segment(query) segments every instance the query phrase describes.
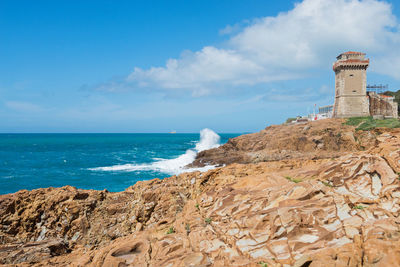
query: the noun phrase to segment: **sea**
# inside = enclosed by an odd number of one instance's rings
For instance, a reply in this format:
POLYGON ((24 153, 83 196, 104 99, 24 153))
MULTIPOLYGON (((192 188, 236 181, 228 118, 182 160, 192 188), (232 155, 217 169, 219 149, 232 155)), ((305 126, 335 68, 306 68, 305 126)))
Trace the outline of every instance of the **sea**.
POLYGON ((58 187, 69 185, 84 189, 106 190, 114 192, 122 191, 138 181, 156 178, 163 178, 184 172, 197 170, 205 171, 215 166, 188 169, 184 167, 193 162, 198 152, 208 149, 217 147, 240 134, 218 134, 209 129, 204 129, 198 133, 188 134, 178 133, 174 134, 166 133, 143 134, 139 133, 127 134, 0 134, 0 194, 12 193, 24 189, 30 190, 38 188, 51 187, 58 187))

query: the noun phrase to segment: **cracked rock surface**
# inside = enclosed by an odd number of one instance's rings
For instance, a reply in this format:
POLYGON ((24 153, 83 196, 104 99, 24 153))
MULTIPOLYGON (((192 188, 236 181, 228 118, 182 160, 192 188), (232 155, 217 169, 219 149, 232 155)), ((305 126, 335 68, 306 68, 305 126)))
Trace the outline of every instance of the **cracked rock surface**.
POLYGON ((112 193, 105 191, 81 190, 71 187, 39 189, 0 196, 0 263, 21 266, 258 266, 322 266, 400 266, 400 180, 400 130, 382 130, 374 134, 374 145, 363 151, 355 150, 334 158, 304 159, 299 158, 246 164, 236 163, 206 172, 186 173, 161 180, 142 181, 122 192, 112 193))

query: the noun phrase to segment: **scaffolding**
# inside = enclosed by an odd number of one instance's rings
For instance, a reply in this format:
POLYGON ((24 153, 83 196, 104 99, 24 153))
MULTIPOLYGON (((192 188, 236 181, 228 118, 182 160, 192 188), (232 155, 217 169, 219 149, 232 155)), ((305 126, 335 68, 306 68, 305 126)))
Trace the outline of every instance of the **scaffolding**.
POLYGON ((378 94, 382 94, 386 91, 387 91, 389 87, 388 84, 384 85, 380 84, 381 85, 368 85, 366 86, 367 92, 375 92, 378 96, 378 94))

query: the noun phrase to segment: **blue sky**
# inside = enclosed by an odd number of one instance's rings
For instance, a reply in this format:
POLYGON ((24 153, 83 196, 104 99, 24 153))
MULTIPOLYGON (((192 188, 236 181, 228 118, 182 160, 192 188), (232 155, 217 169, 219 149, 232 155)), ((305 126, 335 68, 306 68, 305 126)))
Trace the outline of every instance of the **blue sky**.
POLYGON ((206 126, 218 132, 234 132, 257 131, 269 125, 283 122, 286 118, 311 112, 314 104, 325 105, 333 102, 334 79, 332 64, 338 54, 350 50, 364 51, 372 61, 368 73, 368 83, 389 84, 392 90, 400 90, 400 2, 332 0, 285 1, 263 0, 240 1, 236 0, 158 1, 13 1, 0 0, 0 132, 168 132, 173 129, 182 132, 197 132, 206 126))

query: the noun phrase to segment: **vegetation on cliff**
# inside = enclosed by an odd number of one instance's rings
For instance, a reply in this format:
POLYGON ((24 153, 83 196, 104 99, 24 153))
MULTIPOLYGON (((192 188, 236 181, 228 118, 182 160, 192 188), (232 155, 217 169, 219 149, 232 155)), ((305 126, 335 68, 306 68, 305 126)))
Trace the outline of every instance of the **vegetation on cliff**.
POLYGON ((360 130, 367 131, 372 130, 376 128, 400 128, 400 121, 397 119, 392 118, 390 119, 375 119, 371 116, 367 117, 353 117, 348 119, 345 123, 347 125, 355 126, 356 130, 360 130))

